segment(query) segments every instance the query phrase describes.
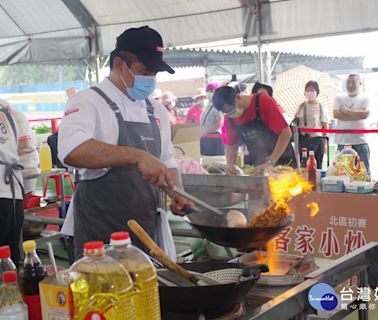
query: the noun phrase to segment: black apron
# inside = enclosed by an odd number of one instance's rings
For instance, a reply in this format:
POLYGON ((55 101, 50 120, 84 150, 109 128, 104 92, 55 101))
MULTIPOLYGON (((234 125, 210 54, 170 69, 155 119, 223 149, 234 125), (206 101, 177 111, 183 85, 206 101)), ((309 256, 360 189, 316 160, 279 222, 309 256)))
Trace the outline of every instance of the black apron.
MULTIPOLYGON (((241 141, 246 145, 249 152, 250 165, 256 166, 265 163, 267 159, 272 153, 276 145, 278 135, 268 128, 266 126, 262 121, 260 116, 259 95, 257 93, 255 106, 256 110, 256 118, 243 125, 236 125, 230 117, 229 119, 231 124, 241 141)), ((280 158, 276 163, 276 165, 289 165, 292 167, 296 167, 296 163, 294 151, 290 141, 284 152, 280 158)))
MULTIPOLYGON (((75 189, 74 212, 74 233, 75 259, 79 258, 82 254, 83 244, 88 241, 101 240, 108 244, 112 232, 128 230, 127 223, 129 219, 135 219, 153 239, 156 239, 156 214, 159 203, 159 189, 145 181, 135 165, 111 168, 105 175, 93 180, 79 180, 75 189)), ((146 100, 149 123, 124 121, 118 106, 97 87, 92 87, 92 89, 102 96, 116 116, 119 129, 118 145, 141 149, 160 159, 161 143, 160 132, 154 114, 154 109, 148 100, 146 100)), ((147 251, 143 244, 130 232, 133 244, 147 251)))
MULTIPOLYGON (((16 180, 20 187, 22 192, 23 199, 25 199, 25 195, 23 185, 20 180, 19 180, 15 174, 16 169, 17 170, 22 170, 23 166, 20 165, 15 162, 13 163, 8 162, 4 160, 0 159, 0 165, 4 165, 5 167, 4 175, 3 179, 5 184, 10 185, 12 196, 13 203, 14 213, 16 212, 16 208, 15 187, 15 180, 16 180)), ((17 132, 14 120, 8 111, 9 110, 3 109, 5 108, 0 108, 0 112, 3 112, 9 122, 15 137, 16 143, 17 145, 17 132)))

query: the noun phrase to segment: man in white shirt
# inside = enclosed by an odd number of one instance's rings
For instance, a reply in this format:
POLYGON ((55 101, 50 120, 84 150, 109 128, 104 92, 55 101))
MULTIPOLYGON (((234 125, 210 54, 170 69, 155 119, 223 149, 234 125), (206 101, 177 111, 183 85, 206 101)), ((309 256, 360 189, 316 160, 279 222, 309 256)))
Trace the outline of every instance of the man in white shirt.
POLYGON ((22 173, 21 171, 23 167, 20 164, 20 156, 27 148, 27 138, 28 132, 25 130, 28 124, 25 118, 26 125, 21 121, 17 121, 8 102, 0 99, 0 177, 1 181, 0 186, 0 246, 9 245, 11 249, 12 259, 18 267, 20 255, 19 248, 20 235, 24 217, 23 214, 23 203, 24 193, 22 173))
MULTIPOLYGON (((69 99, 59 132, 58 147, 59 157, 62 162, 69 166, 78 168, 79 178, 74 197, 74 241, 76 258, 81 255, 84 241, 101 240, 107 243, 112 232, 127 229, 127 220, 136 219, 154 240, 156 237, 156 211, 159 206, 159 187, 165 183, 171 187, 175 185, 182 188, 174 151, 171 141, 169 118, 165 107, 152 99, 146 99, 155 88, 157 72, 163 71, 174 72, 162 59, 163 43, 160 35, 154 30, 148 27, 128 29, 117 38, 116 47, 110 56, 110 75, 95 87, 79 92, 69 99)), ((188 202, 177 195, 172 202, 171 209, 174 214, 182 214, 181 210, 188 202)), ((132 235, 133 243, 144 249, 143 245, 132 235)))
MULTIPOLYGON (((335 99, 333 115, 337 120, 337 124, 336 129, 368 129, 368 123, 367 119, 370 113, 369 106, 369 99, 365 96, 360 94, 360 89, 362 82, 360 76, 356 74, 350 74, 347 79, 346 88, 347 92, 337 95, 335 99)), ((351 144, 353 149, 358 153, 360 160, 364 162, 369 176, 370 176, 370 164, 369 166, 370 151, 366 134, 335 134, 335 141, 338 145, 338 150, 342 150, 345 144, 351 144)))

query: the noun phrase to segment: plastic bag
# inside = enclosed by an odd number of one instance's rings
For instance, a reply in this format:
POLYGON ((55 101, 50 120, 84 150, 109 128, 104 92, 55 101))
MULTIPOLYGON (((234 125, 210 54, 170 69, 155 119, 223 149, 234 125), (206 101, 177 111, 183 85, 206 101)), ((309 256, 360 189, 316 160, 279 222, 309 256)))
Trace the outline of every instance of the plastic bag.
POLYGON ((172 234, 166 212, 162 209, 158 207, 157 212, 156 226, 157 232, 156 230, 157 236, 157 243, 159 247, 163 250, 172 261, 176 262, 176 250, 172 234))

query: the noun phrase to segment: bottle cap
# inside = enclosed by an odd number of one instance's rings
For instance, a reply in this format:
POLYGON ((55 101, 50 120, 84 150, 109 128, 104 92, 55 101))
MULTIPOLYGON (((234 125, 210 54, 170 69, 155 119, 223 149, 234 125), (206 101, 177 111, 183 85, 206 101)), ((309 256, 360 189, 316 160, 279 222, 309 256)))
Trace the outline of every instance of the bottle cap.
POLYGON ((307 148, 301 148, 302 152, 307 152, 307 148))
POLYGON ((124 232, 120 231, 122 232, 115 232, 111 234, 110 245, 116 246, 119 245, 131 244, 130 236, 128 232, 124 232))
POLYGON ((14 271, 5 271, 2 275, 2 279, 3 283, 15 283, 17 280, 17 273, 14 271))
POLYGON ((11 254, 10 247, 6 245, 7 246, 4 246, 0 247, 0 259, 5 259, 10 258, 11 254))
POLYGON ((84 249, 87 250, 99 250, 104 248, 104 244, 103 241, 92 241, 90 242, 86 242, 84 245, 84 249))
POLYGON ((23 243, 23 249, 25 252, 29 252, 35 250, 36 250, 36 242, 33 240, 29 240, 24 242, 23 243))
POLYGON ((310 157, 312 155, 314 155, 314 151, 312 150, 310 150, 309 153, 310 157))

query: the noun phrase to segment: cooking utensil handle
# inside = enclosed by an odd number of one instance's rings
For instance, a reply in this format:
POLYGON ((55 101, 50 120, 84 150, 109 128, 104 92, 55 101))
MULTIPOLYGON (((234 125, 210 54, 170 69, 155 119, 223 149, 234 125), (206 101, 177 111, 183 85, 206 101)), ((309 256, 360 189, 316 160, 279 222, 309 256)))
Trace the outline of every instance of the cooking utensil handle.
POLYGON ((174 186, 173 189, 169 188, 167 185, 163 185, 162 187, 165 192, 172 197, 175 193, 187 199, 192 201, 201 207, 202 207, 214 213, 219 215, 224 216, 222 211, 213 207, 201 200, 186 192, 185 191, 174 186))
POLYGON ((139 239, 150 251, 151 254, 157 259, 165 266, 169 269, 180 274, 183 277, 195 284, 197 284, 199 280, 198 278, 190 273, 179 265, 170 260, 170 259, 164 252, 151 238, 139 224, 134 220, 132 219, 128 221, 128 226, 131 230, 139 239))

